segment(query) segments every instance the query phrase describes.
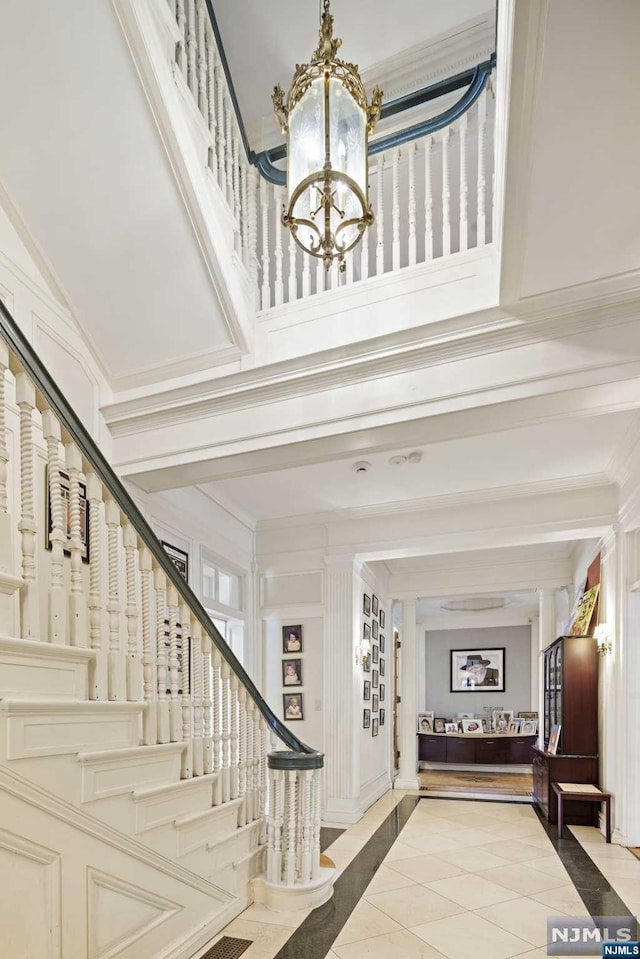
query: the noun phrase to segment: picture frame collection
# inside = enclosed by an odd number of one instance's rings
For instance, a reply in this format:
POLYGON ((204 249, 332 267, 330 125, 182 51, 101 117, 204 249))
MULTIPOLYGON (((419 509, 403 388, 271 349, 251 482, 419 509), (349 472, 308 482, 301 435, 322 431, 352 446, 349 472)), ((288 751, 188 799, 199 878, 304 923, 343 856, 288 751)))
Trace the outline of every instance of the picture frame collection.
POLYGON ((386 622, 386 615, 376 595, 363 593, 363 615, 362 638, 370 642, 370 654, 362 658, 361 664, 364 675, 363 682, 363 700, 365 704, 363 711, 363 729, 370 729, 372 738, 378 736, 380 727, 385 725, 386 717, 385 703, 386 689, 384 679, 386 672, 386 663, 385 659, 386 641, 384 633, 386 622))
POLYGON ((434 711, 422 711, 417 714, 417 734, 427 735, 434 734, 438 735, 447 734, 485 734, 538 735, 538 712, 520 712, 516 718, 513 710, 493 709, 490 716, 484 715, 476 715, 472 712, 459 712, 453 718, 436 717, 434 711))
POLYGON ((282 659, 281 663, 283 695, 283 715, 285 722, 300 721, 304 720, 304 694, 300 689, 303 685, 303 662, 302 658, 303 648, 303 627, 301 623, 294 625, 283 625, 282 630, 282 659))

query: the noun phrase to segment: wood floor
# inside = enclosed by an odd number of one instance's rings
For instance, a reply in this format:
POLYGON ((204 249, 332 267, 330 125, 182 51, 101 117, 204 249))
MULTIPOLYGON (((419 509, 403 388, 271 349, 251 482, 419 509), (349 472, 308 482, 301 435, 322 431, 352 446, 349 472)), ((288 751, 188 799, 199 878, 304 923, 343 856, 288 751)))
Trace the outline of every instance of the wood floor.
POLYGON ((472 793, 477 794, 497 795, 530 796, 532 791, 532 775, 517 773, 496 773, 479 770, 470 772, 466 771, 444 770, 421 770, 419 774, 421 785, 421 791, 430 792, 472 793))

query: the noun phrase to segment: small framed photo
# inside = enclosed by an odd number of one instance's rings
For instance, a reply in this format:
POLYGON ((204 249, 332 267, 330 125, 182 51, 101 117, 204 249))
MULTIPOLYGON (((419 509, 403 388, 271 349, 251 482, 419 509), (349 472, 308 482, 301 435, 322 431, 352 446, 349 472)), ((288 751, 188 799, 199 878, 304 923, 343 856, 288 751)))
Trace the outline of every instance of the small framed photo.
POLYGON ((458 722, 445 722, 445 734, 458 734, 458 722))
POLYGON ((380 675, 382 678, 385 674, 385 660, 381 658, 380 657, 379 664, 379 669, 380 675))
POLYGON ((292 694, 288 694, 283 695, 283 710, 285 721, 303 720, 303 693, 292 694))
POLYGON ((379 617, 380 628, 383 629, 385 626, 385 614, 384 609, 380 608, 379 617))
POLYGON ((494 731, 497 733, 504 733, 508 732, 509 725, 513 719, 513 710, 494 710, 492 713, 492 719, 494 731))
POLYGON ((188 583, 189 567, 189 557, 187 552, 166 542, 161 540, 161 544, 165 552, 169 557, 184 580, 188 583))
POLYGON ((364 680, 363 697, 364 701, 369 701, 371 698, 371 682, 367 680, 364 680))
POLYGON ((381 701, 385 701, 385 685, 381 683, 379 687, 379 692, 381 701))
POLYGON ((511 734, 519 734, 520 730, 520 722, 517 720, 512 720, 508 726, 508 732, 511 734))
POLYGON ((371 613, 371 598, 365 593, 363 596, 363 614, 368 617, 371 613))
POLYGON ((429 734, 434 732, 434 712, 419 712, 417 719, 417 732, 420 734, 429 734))
POLYGON ((372 701, 372 705, 371 707, 373 713, 378 712, 379 706, 379 698, 377 694, 373 694, 372 701))
POLYGON ((374 664, 379 662, 379 647, 376 645, 372 645, 372 661, 374 664))
POLYGON ((303 652, 303 630, 302 625, 298 625, 288 625, 282 627, 283 647, 283 653, 303 652))
POLYGON ((379 637, 380 652, 384 654, 385 652, 385 636, 381 633, 379 637))
POLYGON ((476 734, 482 734, 483 731, 481 719, 467 719, 462 719, 462 725, 463 733, 476 734))
POLYGON ((379 631, 378 626, 378 622, 374 619, 371 624, 371 628, 372 636, 373 639, 377 639, 379 631))
POLYGON ((445 728, 446 720, 443 718, 434 718, 434 732, 441 734, 445 733, 445 728))
POLYGON ((377 688, 379 684, 379 675, 378 670, 374 669, 372 669, 372 686, 373 688, 377 688))
POLYGON ((378 719, 375 717, 373 717, 372 722, 372 737, 377 737, 378 735, 378 719))
POLYGON ((464 692, 493 690, 494 691, 505 691, 505 647, 485 649, 451 649, 450 654, 450 692, 464 692))
POLYGON ((363 638, 366 639, 370 639, 371 633, 371 628, 369 623, 365 622, 363 625, 363 638))
POLYGON ((371 673, 371 655, 370 653, 362 657, 362 666, 363 672, 367 673, 371 673))
POLYGON ((385 708, 381 706, 379 713, 379 720, 380 726, 386 725, 385 724, 385 708))
POLYGON ((482 729, 483 733, 489 733, 490 731, 490 723, 488 719, 489 718, 482 718, 481 723, 482 721, 482 729))
POLYGON ((536 735, 538 726, 538 719, 533 720, 523 719, 520 729, 520 734, 525 735, 536 735))
POLYGON ((371 722, 371 711, 368 707, 363 710, 363 728, 370 728, 371 722))
POLYGON ((529 720, 538 720, 539 716, 538 711, 519 711, 518 714, 518 718, 529 720))
POLYGON ((377 618, 378 615, 379 607, 378 598, 373 593, 372 598, 372 615, 377 618))
MULTIPOLYGON (((65 538, 63 547, 65 555, 70 555, 71 537, 70 479, 67 473, 59 471, 60 478, 63 518, 65 522, 65 538)), ((89 562, 89 521, 86 485, 80 481, 79 486, 80 512, 80 539, 82 546, 81 558, 85 562, 89 562)), ((46 533, 46 540, 45 545, 48 550, 52 548, 51 535, 53 531, 48 466, 45 467, 46 507, 45 529, 46 533)))
POLYGON ((298 686, 302 685, 302 663, 301 659, 291 659, 282 661, 283 686, 298 686))

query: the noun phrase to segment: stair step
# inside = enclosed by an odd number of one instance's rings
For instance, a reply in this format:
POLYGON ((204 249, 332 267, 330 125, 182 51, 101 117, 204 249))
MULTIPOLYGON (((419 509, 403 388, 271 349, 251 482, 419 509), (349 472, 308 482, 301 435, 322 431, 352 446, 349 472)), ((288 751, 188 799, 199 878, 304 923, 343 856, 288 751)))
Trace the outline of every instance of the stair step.
POLYGON ((177 854, 179 858, 201 847, 216 843, 237 832, 238 824, 238 812, 243 800, 239 798, 200 813, 180 817, 175 823, 177 834, 177 854))
POLYGON ((10 760, 75 753, 91 750, 108 750, 139 745, 141 719, 146 704, 141 702, 66 702, 22 700, 5 700, 0 703, 0 718, 6 726, 6 759, 10 760))
POLYGON ((177 782, 180 778, 182 753, 186 747, 186 743, 165 744, 133 747, 121 749, 82 753, 77 756, 81 769, 82 778, 81 791, 81 799, 83 803, 136 791, 141 788, 177 782))
POLYGON ((143 833, 160 825, 172 822, 187 815, 204 812, 212 806, 213 798, 213 786, 219 774, 214 773, 159 786, 139 789, 132 792, 136 810, 136 834, 143 833))
POLYGON ((59 646, 48 643, 4 637, 0 637, 0 696, 13 700, 64 701, 87 700, 89 691, 88 672, 89 665, 95 658, 95 652, 89 649, 66 646, 59 646))

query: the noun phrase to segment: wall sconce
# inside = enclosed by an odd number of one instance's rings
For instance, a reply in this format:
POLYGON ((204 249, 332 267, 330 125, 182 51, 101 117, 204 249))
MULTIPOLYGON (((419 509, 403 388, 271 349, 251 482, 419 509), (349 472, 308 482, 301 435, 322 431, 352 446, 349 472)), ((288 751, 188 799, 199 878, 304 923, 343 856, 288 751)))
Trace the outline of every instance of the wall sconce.
POLYGON ((366 658, 370 655, 371 649, 369 638, 363 638, 360 643, 356 648, 355 659, 356 665, 362 665, 366 658))
POLYGON ((594 637, 596 640, 598 652, 603 655, 612 652, 612 633, 610 627, 605 623, 597 625, 594 632, 594 637))

